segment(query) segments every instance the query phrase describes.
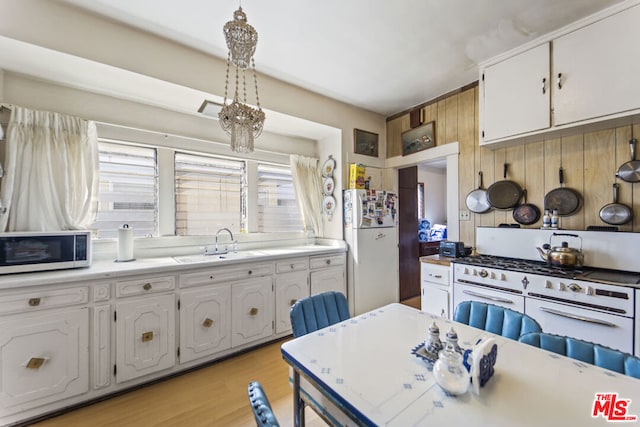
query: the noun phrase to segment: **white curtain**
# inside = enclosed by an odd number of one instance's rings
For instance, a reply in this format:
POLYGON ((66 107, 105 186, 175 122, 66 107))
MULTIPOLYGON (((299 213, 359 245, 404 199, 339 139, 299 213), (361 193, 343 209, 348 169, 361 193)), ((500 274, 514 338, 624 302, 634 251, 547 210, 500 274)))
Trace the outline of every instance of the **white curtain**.
POLYGON ((303 224, 306 230, 313 230, 315 236, 323 236, 322 207, 322 185, 319 168, 319 159, 310 158, 298 155, 290 155, 290 161, 293 183, 299 208, 303 218, 303 224))
POLYGON ((0 191, 0 197, 7 210, 0 218, 0 231, 45 231, 87 229, 94 220, 97 204, 99 162, 98 158, 97 135, 95 123, 78 118, 57 113, 31 110, 14 105, 6 132, 5 173, 0 191))

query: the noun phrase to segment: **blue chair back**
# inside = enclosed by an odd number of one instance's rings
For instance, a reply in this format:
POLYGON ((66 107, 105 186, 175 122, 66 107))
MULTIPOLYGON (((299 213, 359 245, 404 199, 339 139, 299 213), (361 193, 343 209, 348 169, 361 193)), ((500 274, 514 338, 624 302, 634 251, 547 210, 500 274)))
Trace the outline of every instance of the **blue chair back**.
POLYGON ((541 332, 542 330, 538 322, 529 316, 507 308, 475 301, 464 301, 457 305, 454 316, 454 320, 492 333, 516 340, 522 335, 532 332, 541 332))
POLYGON ((258 427, 279 427, 279 424, 274 414, 270 403, 260 383, 255 381, 248 384, 248 395, 250 404, 258 427))
POLYGON ((640 359, 626 353, 597 344, 569 337, 537 332, 527 334, 520 337, 519 341, 540 348, 562 355, 623 374, 640 379, 640 359))
POLYGON ((339 322, 350 318, 347 300, 345 296, 339 292, 332 291, 314 295, 297 301, 292 307, 290 311, 290 318, 294 337, 299 337, 339 322))

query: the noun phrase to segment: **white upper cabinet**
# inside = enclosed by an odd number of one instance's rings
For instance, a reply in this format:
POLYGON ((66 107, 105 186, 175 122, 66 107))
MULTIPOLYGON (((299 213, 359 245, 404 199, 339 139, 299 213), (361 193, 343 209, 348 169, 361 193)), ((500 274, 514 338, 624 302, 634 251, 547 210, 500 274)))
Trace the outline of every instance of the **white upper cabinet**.
POLYGON ((640 55, 636 55, 638 38, 633 29, 640 20, 640 4, 623 10, 608 11, 609 16, 593 16, 550 35, 539 39, 514 52, 502 55, 480 65, 480 145, 500 147, 509 142, 518 140, 526 142, 537 139, 554 137, 569 129, 581 126, 587 131, 609 121, 616 120, 615 126, 631 122, 640 115, 640 80, 636 72, 640 67, 640 55))
POLYGON ((481 101, 483 105, 483 132, 485 141, 490 141, 535 130, 545 129, 550 126, 550 97, 549 78, 550 68, 549 43, 547 43, 485 68, 481 80, 484 95, 481 101))
POLYGON ((554 126, 562 125, 616 114, 640 108, 640 58, 638 44, 640 37, 637 33, 637 26, 640 21, 640 6, 637 6, 560 37, 553 41, 554 95, 554 126))

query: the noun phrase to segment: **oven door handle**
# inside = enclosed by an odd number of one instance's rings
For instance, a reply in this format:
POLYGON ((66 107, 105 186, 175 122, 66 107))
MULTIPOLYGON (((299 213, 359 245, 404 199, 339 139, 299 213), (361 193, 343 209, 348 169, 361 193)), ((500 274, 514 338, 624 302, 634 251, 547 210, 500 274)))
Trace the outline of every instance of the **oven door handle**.
POLYGON ((511 300, 503 298, 487 295, 477 292, 470 290, 465 290, 462 290, 462 293, 473 296, 493 301, 498 302, 500 302, 509 304, 513 304, 515 303, 511 300))
POLYGON ((599 319, 583 316, 577 315, 570 313, 549 308, 543 307, 539 307, 540 310, 555 315, 573 319, 577 320, 609 327, 617 327, 617 325, 613 323, 599 319))

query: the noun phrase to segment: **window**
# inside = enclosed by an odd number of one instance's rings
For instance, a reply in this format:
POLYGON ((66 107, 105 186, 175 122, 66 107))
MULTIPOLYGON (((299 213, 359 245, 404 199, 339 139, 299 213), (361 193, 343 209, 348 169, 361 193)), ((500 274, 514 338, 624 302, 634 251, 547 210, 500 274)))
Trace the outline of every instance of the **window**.
POLYGON ((302 231, 302 222, 296 201, 290 168, 288 167, 264 164, 258 164, 258 232, 273 232, 302 231))
POLYGON ((134 236, 157 235, 157 215, 158 209, 156 155, 156 149, 143 147, 99 141, 99 196, 96 222, 91 226, 96 230, 98 238, 117 238, 117 229, 126 223, 134 229, 134 236))
POLYGON ((175 152, 175 171, 176 235, 213 235, 219 228, 226 227, 230 228, 233 233, 239 233, 245 226, 246 202, 244 198, 246 182, 245 173, 246 166, 244 161, 230 160, 207 156, 175 152))

